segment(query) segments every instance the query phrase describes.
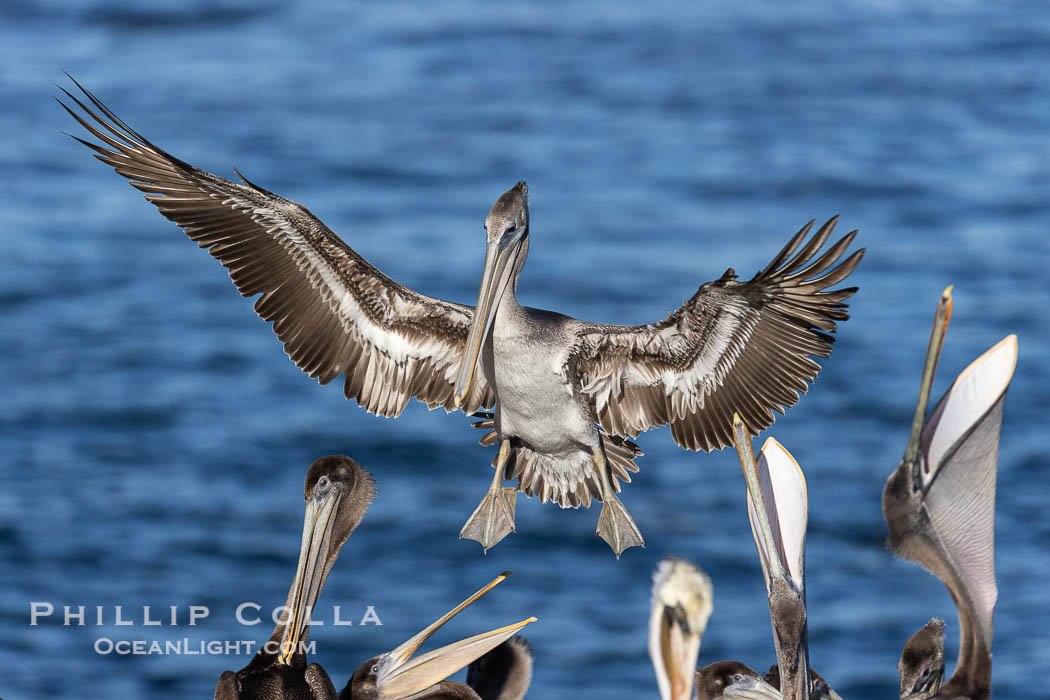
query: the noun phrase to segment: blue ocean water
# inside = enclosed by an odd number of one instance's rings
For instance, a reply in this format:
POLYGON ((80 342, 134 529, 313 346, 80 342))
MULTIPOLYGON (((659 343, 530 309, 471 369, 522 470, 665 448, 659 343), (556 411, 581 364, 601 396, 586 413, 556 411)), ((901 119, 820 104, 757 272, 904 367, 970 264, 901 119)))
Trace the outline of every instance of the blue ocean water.
POLYGON ((343 399, 338 384, 320 388, 296 369, 220 267, 60 129, 80 133, 52 98, 67 69, 144 135, 181 158, 230 178, 233 163, 254 182, 306 205, 363 255, 399 281, 431 295, 473 304, 482 263, 482 220, 492 200, 520 178, 530 182, 533 241, 519 296, 527 303, 606 323, 655 321, 731 265, 744 277, 761 268, 803 222, 841 214, 841 231, 859 228, 868 256, 851 280, 861 287, 833 354, 811 392, 770 430, 798 458, 809 479, 808 592, 812 664, 848 699, 893 697, 900 645, 932 615, 948 619, 950 659, 958 648, 955 608, 939 581, 885 551, 880 489, 903 451, 936 297, 954 283, 955 310, 934 393, 1005 333, 1019 334, 1020 358, 1006 407, 999 472, 994 690, 1002 698, 1045 697, 1027 679, 1050 672, 1047 467, 1043 425, 1048 410, 1050 159, 1049 10, 1039 2, 677 3, 348 3, 163 0, 145 5, 85 0, 60 5, 19 0, 0 7, 2 208, 0 479, 0 694, 8 700, 35 697, 209 697, 222 670, 244 666, 249 656, 96 654, 97 640, 265 640, 270 625, 241 626, 233 612, 244 601, 268 611, 283 602, 297 560, 304 470, 320 454, 348 453, 376 474, 381 492, 329 578, 311 639, 338 687, 359 662, 400 642, 505 568, 518 574, 439 635, 441 643, 536 614, 526 633, 537 655, 533 697, 628 698, 657 695, 645 648, 650 572, 666 553, 691 558, 714 578, 715 610, 701 648, 701 663, 734 657, 761 669, 775 661, 763 586, 744 507, 744 485, 733 453, 687 454, 661 429, 640 436, 642 469, 623 497, 648 541, 618 561, 593 533, 599 510, 565 511, 520 498, 517 531, 488 553, 455 535, 488 486, 491 456, 465 418, 412 405, 398 421, 374 418, 343 399), (334 626, 333 605, 356 623, 372 605, 383 626, 334 626), (85 626, 62 625, 62 605, 87 607, 85 626), (29 625, 33 602, 53 605, 56 614, 29 625), (211 615, 190 627, 188 606, 207 606, 211 615), (143 625, 145 604, 164 625, 143 625), (134 625, 115 625, 115 605, 134 625))

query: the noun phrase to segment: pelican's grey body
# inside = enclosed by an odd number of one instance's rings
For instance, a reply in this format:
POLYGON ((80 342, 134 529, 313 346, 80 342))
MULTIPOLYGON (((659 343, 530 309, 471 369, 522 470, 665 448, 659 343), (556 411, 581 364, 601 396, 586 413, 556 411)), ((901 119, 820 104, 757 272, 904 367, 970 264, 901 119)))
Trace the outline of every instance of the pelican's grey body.
POLYGON ((528 463, 542 474, 543 482, 539 495, 543 501, 555 498, 563 507, 589 505, 591 497, 601 498, 592 456, 599 443, 593 404, 583 395, 578 384, 567 376, 570 351, 577 345, 581 322, 561 314, 519 305, 511 289, 507 291, 498 306, 492 331, 482 359, 482 368, 496 396, 494 427, 500 439, 510 439, 519 452, 528 452, 528 463))

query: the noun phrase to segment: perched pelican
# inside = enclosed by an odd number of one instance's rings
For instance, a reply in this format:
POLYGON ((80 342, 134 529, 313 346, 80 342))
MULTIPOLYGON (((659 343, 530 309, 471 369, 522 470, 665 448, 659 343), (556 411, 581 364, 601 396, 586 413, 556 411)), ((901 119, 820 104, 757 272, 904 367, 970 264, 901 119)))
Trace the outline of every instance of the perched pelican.
POLYGON ((766 439, 756 462, 751 445, 751 436, 738 416, 734 416, 734 433, 738 452, 747 483, 747 501, 749 518, 765 578, 772 626, 778 664, 781 670, 781 689, 784 696, 793 700, 808 700, 810 695, 807 618, 805 593, 804 550, 808 513, 808 496, 804 474, 792 456, 773 438, 766 439))
POLYGON ((315 663, 307 665, 302 646, 308 639, 310 614, 328 575, 344 544, 363 517, 375 494, 374 480, 371 475, 350 458, 343 456, 327 456, 316 460, 308 470, 304 488, 306 508, 299 562, 287 599, 285 620, 277 624, 268 643, 263 645, 247 666, 237 672, 225 671, 218 681, 214 696, 216 700, 335 700, 335 688, 323 668, 315 663))
POLYGON ((900 681, 900 700, 924 700, 936 696, 943 681, 945 666, 944 644, 945 640, 944 621, 938 618, 933 618, 909 639, 903 648, 898 666, 900 681))
POLYGON ((713 588, 710 578, 698 567, 686 560, 669 557, 660 563, 653 577, 653 583, 649 627, 648 650, 655 672, 662 700, 690 700, 693 696, 693 684, 701 641, 713 608, 713 588))
POLYGON ((954 673, 933 698, 986 698, 990 696, 993 611, 997 597, 994 567, 994 513, 999 439, 1005 398, 1017 359, 1017 337, 1009 334, 960 373, 929 416, 925 418, 932 383, 952 309, 951 287, 947 288, 939 301, 926 357, 911 433, 901 462, 886 483, 883 495, 883 513, 890 531, 889 546, 896 555, 920 564, 944 582, 957 606, 960 628, 960 650, 954 673))
POLYGON ((767 438, 756 461, 751 444, 751 436, 739 416, 733 416, 734 439, 747 484, 748 513, 765 578, 778 666, 778 674, 767 674, 762 685, 746 679, 747 689, 730 687, 725 694, 743 694, 748 697, 781 697, 805 700, 809 698, 837 697, 820 675, 813 672, 809 665, 807 612, 805 590, 805 539, 808 517, 808 494, 804 472, 788 451, 773 438, 767 438))
POLYGON ((505 579, 510 573, 505 572, 440 618, 392 651, 376 656, 361 664, 354 672, 339 696, 340 700, 396 700, 410 697, 414 700, 478 700, 478 696, 468 685, 444 680, 507 640, 523 627, 535 621, 534 617, 454 643, 411 659, 412 654, 431 636, 446 623, 505 579))
POLYGON ((515 635, 470 664, 467 673, 467 683, 482 700, 521 700, 525 695, 531 683, 533 664, 533 654, 527 639, 515 635))
POLYGON ((695 683, 698 700, 716 700, 720 698, 738 696, 746 697, 748 692, 757 697, 763 697, 763 691, 766 697, 780 697, 779 691, 771 688, 767 690, 760 687, 768 685, 758 673, 746 665, 738 661, 720 661, 705 666, 696 672, 695 683))
POLYGON ((528 253, 530 227, 527 185, 521 181, 497 200, 485 220, 487 246, 478 309, 421 295, 379 272, 304 208, 246 181, 239 185, 189 165, 151 144, 79 85, 94 109, 64 90, 81 111, 62 106, 104 146, 80 139, 222 264, 243 296, 260 295, 254 310, 272 326, 295 365, 323 384, 344 374, 344 395, 379 416, 398 416, 413 397, 430 406, 469 413, 495 405, 482 444, 499 444, 491 487, 460 533, 488 549, 514 529, 515 497, 519 490, 566 507, 588 507, 593 498, 604 502, 596 531, 617 553, 645 541, 616 493, 637 469, 633 459, 642 453, 628 438, 666 423, 679 446, 707 451, 731 444, 731 415, 739 412, 753 433, 773 423, 774 413, 794 404, 820 370, 811 356, 828 357, 837 322, 848 319, 845 302, 857 288, 824 291, 845 279, 859 264, 863 248, 839 263, 857 232, 850 233, 817 257, 837 221, 832 218, 803 246, 811 221, 751 281, 739 282, 732 268, 697 292, 664 320, 639 326, 611 326, 578 321, 556 313, 519 306, 516 297, 518 277, 528 253), (504 479, 518 479, 517 488, 501 486, 504 479))

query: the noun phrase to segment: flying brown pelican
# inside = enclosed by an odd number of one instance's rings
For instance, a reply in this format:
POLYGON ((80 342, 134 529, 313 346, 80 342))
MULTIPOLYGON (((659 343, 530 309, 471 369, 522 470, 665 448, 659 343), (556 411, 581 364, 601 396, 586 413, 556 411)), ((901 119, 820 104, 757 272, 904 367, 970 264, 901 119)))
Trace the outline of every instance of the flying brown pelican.
POLYGON ((533 654, 527 639, 515 635, 470 664, 467 673, 467 683, 482 700, 521 700, 525 695, 531 683, 533 664, 533 654))
POLYGON ((483 444, 499 444, 491 487, 460 533, 489 548, 513 530, 517 490, 566 507, 588 507, 593 498, 604 502, 596 531, 617 553, 644 540, 616 493, 637 469, 633 459, 642 453, 627 437, 669 423, 674 442, 688 449, 708 451, 730 445, 732 413, 739 412, 753 433, 765 428, 806 390, 820 369, 811 356, 828 357, 836 322, 848 319, 845 302, 857 288, 823 291, 845 279, 859 264, 863 248, 839 263, 857 232, 850 233, 816 258, 836 223, 832 218, 803 246, 812 224, 807 224, 763 270, 743 284, 730 267, 720 279, 707 283, 665 320, 637 326, 612 326, 578 321, 556 313, 519 306, 516 297, 518 277, 528 253, 530 228, 527 187, 522 181, 498 199, 485 220, 487 246, 478 309, 421 295, 379 272, 304 208, 246 181, 236 184, 187 164, 148 142, 79 85, 94 109, 64 90, 82 112, 62 106, 104 146, 77 138, 120 174, 226 268, 242 296, 260 295, 254 310, 272 326, 295 365, 323 384, 344 374, 344 394, 378 416, 398 416, 413 397, 433 407, 470 412, 496 405, 483 444), (504 479, 518 478, 517 489, 501 486, 504 479))
POLYGON ((339 696, 340 700, 396 700, 407 698, 414 700, 478 700, 478 696, 468 685, 444 680, 504 642, 525 626, 537 620, 534 616, 517 623, 468 638, 414 658, 410 658, 423 643, 447 622, 491 590, 508 576, 510 572, 505 572, 457 606, 395 649, 372 658, 360 665, 352 675, 339 696))
POLYGON ((920 564, 944 582, 957 606, 960 628, 960 650, 954 673, 933 698, 986 698, 990 696, 993 611, 997 597, 994 567, 994 513, 999 439, 1005 398, 1017 359, 1017 337, 1011 334, 990 349, 961 372, 929 415, 925 418, 932 383, 952 309, 951 287, 947 288, 939 301, 926 357, 911 433, 901 462, 887 481, 883 494, 883 513, 890 531, 889 547, 899 556, 920 564))
POLYGON ((694 677, 702 637, 713 609, 713 588, 710 578, 698 567, 687 560, 669 557, 660 563, 653 577, 648 644, 649 653, 655 672, 662 700, 690 700, 693 696, 694 677))
POLYGON ((308 639, 310 615, 326 579, 344 544, 363 517, 375 494, 374 480, 370 474, 350 458, 343 456, 327 456, 316 460, 308 470, 304 488, 306 506, 299 562, 285 605, 286 617, 276 625, 269 641, 261 647, 248 665, 239 671, 225 671, 218 681, 214 697, 218 700, 334 700, 335 688, 323 668, 315 663, 307 665, 303 646, 308 639))
POLYGON ((900 700, 924 700, 936 696, 943 681, 945 666, 944 644, 945 640, 944 621, 938 618, 933 618, 910 638, 903 648, 898 666, 900 682, 900 700))

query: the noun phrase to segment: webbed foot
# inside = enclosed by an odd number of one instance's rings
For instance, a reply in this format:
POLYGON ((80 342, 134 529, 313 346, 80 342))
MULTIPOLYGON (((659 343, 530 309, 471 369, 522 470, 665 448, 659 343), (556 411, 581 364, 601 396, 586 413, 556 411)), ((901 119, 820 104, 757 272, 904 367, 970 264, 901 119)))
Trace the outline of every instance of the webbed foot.
POLYGON ((460 539, 471 539, 480 543, 486 551, 515 530, 514 525, 517 489, 512 487, 502 487, 494 485, 487 493, 463 527, 460 533, 460 539))
POLYGON ((596 534, 606 541, 615 553, 618 560, 623 551, 634 546, 644 547, 644 540, 638 528, 627 510, 618 497, 610 493, 603 504, 597 525, 596 534))
POLYGON ((518 492, 516 488, 502 486, 505 466, 510 456, 510 442, 506 440, 501 442, 492 482, 487 493, 461 530, 459 538, 475 540, 482 545, 485 552, 514 530, 516 500, 518 492))

